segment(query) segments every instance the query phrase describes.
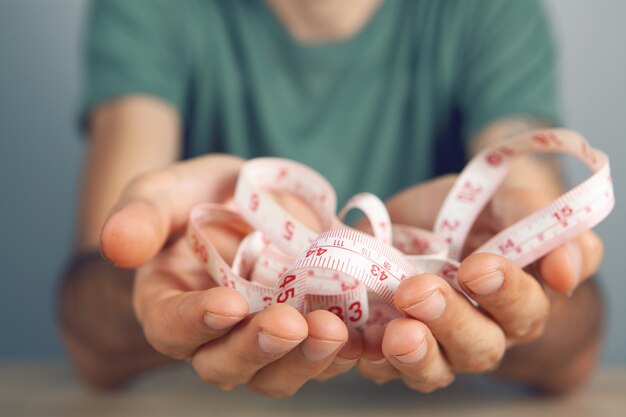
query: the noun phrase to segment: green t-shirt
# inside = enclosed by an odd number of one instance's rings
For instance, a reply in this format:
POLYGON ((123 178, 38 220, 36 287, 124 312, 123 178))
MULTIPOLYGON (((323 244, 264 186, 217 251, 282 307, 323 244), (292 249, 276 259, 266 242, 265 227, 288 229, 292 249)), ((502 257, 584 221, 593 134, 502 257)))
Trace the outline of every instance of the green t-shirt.
POLYGON ((344 41, 310 45, 293 40, 270 8, 261 0, 96 0, 91 7, 86 46, 86 70, 82 117, 99 104, 123 95, 139 93, 156 96, 171 104, 183 119, 185 158, 211 152, 226 152, 244 157, 275 156, 297 160, 321 172, 337 189, 340 205, 352 194, 366 190, 385 198, 403 188, 442 173, 461 169, 466 141, 489 122, 502 117, 526 114, 557 124, 555 66, 552 40, 543 8, 537 0, 386 0, 356 36, 344 41))

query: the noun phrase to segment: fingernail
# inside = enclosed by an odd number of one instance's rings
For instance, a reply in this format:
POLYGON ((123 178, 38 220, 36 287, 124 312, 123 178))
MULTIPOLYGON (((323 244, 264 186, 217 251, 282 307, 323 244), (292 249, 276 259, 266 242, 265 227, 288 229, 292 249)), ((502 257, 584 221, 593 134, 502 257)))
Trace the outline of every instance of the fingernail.
POLYGON ((104 251, 102 247, 102 245, 98 245, 98 250, 101 257, 103 259, 108 262, 112 263, 110 259, 107 256, 104 251))
POLYGON ((396 359, 403 363, 414 363, 419 361, 424 358, 427 352, 427 344, 425 335, 418 347, 413 351, 406 354, 400 355, 395 356, 396 359))
POLYGON ((580 247, 576 243, 572 242, 569 242, 564 245, 569 257, 571 266, 574 276, 574 280, 572 290, 577 286, 580 280, 582 268, 582 255, 580 247))
POLYGON ((413 305, 403 309, 407 312, 419 320, 428 321, 432 321, 438 319, 444 312, 446 305, 445 299, 442 293, 437 289, 430 294, 429 296, 413 305))
POLYGON ((494 293, 499 290, 502 286, 504 281, 504 276, 499 269, 489 273, 471 281, 467 282, 465 285, 469 288, 472 293, 479 295, 488 295, 494 293))
POLYGON ((242 320, 242 317, 237 317, 220 315, 209 312, 206 312, 203 318, 206 325, 213 329, 218 330, 222 330, 233 326, 238 322, 242 320))
POLYGON ((339 366, 343 366, 355 364, 358 360, 358 358, 351 358, 353 359, 344 358, 337 356, 333 359, 333 364, 339 366))
POLYGON ((258 335, 258 342, 259 346, 264 352, 269 353, 282 353, 290 350, 303 341, 301 340, 292 340, 286 339, 272 335, 264 331, 260 331, 258 335))
POLYGON ((376 366, 380 366, 385 364, 389 361, 384 357, 383 358, 375 360, 367 359, 366 357, 365 361, 366 361, 371 365, 376 366))
POLYGON ((301 348, 302 352, 306 358, 312 361, 319 361, 329 356, 333 353, 336 352, 343 343, 339 341, 334 341, 322 340, 311 337, 309 337, 302 343, 301 348))

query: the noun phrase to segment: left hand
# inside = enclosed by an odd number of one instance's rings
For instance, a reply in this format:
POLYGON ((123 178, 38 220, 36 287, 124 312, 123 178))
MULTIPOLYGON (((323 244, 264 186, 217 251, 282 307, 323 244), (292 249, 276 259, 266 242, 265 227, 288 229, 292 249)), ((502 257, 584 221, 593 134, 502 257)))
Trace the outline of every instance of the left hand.
MULTIPOLYGON (((599 237, 589 230, 568 243, 548 254, 526 271, 501 256, 485 253, 470 254, 461 264, 458 275, 459 284, 481 305, 479 309, 473 307, 465 297, 450 287, 444 279, 432 274, 421 274, 403 281, 395 294, 395 307, 406 316, 393 320, 386 327, 374 326, 363 330, 364 354, 358 365, 359 371, 377 384, 400 378, 410 387, 422 392, 429 392, 449 385, 457 372, 488 373, 497 368, 506 350, 513 346, 535 340, 542 335, 550 310, 549 297, 545 290, 568 294, 597 271, 603 257, 603 245, 599 237), (530 275, 532 269, 536 276, 530 275)), ((549 203, 553 199, 546 193, 503 185, 479 217, 467 241, 469 253, 498 232, 549 203)), ((447 176, 419 185, 397 195, 387 203, 393 221, 431 229, 438 209, 456 177, 447 176), (415 212, 422 216, 416 221, 415 212)))

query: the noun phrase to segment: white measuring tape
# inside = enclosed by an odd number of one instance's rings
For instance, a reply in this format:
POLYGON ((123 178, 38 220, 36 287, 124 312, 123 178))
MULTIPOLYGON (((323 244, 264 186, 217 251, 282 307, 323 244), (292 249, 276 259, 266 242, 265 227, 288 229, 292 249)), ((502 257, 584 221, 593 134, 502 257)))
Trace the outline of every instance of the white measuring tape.
POLYGON ((218 285, 234 288, 247 299, 251 312, 259 311, 274 303, 288 303, 303 313, 318 309, 327 309, 352 326, 361 326, 369 320, 383 322, 395 311, 391 306, 395 290, 403 279, 424 272, 437 273, 460 292, 456 277, 464 242, 475 220, 502 182, 516 157, 531 153, 557 152, 570 154, 582 160, 592 172, 591 177, 547 206, 499 233, 475 251, 501 255, 524 267, 598 223, 608 215, 615 204, 608 158, 604 153, 593 148, 577 133, 562 129, 534 131, 480 152, 465 168, 450 191, 440 211, 432 232, 412 227, 392 224, 383 203, 373 194, 358 194, 350 200, 337 217, 335 192, 330 184, 318 173, 300 163, 276 158, 259 158, 247 162, 241 170, 235 193, 235 209, 213 204, 205 204, 195 207, 190 215, 188 238, 196 253, 218 285), (224 225, 245 235, 232 264, 228 265, 219 254, 202 228, 211 224, 224 225), (272 192, 288 193, 301 199, 319 216, 324 232, 320 234, 310 229, 275 201, 272 192), (355 230, 341 223, 345 215, 351 209, 360 209, 371 223, 372 235, 355 230), (383 299, 388 305, 370 302, 383 299), (370 305, 374 307, 370 318, 370 305))

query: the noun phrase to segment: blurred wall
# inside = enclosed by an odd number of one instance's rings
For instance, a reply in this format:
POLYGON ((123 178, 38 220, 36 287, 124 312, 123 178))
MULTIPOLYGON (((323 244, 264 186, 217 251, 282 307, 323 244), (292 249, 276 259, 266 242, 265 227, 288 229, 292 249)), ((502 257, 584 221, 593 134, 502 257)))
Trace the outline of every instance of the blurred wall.
MULTIPOLYGON (((55 335, 55 292, 60 271, 70 248, 78 177, 83 146, 75 129, 76 100, 78 95, 78 47, 81 16, 85 7, 85 0, 1 0, 0 8, 0 268, 0 357, 39 356, 56 356, 62 353, 55 335)), ((626 365, 626 329, 622 318, 626 316, 626 280, 622 279, 621 239, 626 235, 626 211, 620 201, 626 194, 626 171, 620 158, 626 158, 626 141, 623 124, 626 119, 626 2, 622 0, 546 0, 554 21, 555 31, 561 43, 563 101, 567 124, 583 133, 598 147, 607 151, 612 158, 618 206, 610 218, 597 228, 606 241, 606 260, 601 272, 610 308, 608 343, 603 356, 604 363, 626 365)), ((585 173, 569 162, 568 171, 572 177, 581 178, 585 173)))
POLYGON ((59 274, 71 244, 75 201, 82 147, 74 126, 78 88, 78 61, 77 46, 81 16, 84 8, 85 0, 0 0, 0 269, 0 356, 58 355, 61 351, 56 338, 54 295, 59 274))
MULTIPOLYGON (((605 244, 605 260, 600 274, 609 311, 606 344, 603 357, 604 363, 626 365, 626 282, 623 276, 623 240, 626 235, 626 165, 626 132, 624 123, 626 119, 626 0, 545 0, 551 12, 555 34, 561 46, 562 100, 566 125, 582 133, 594 146, 603 150, 609 155, 617 202, 613 213, 595 229, 603 237, 605 244)), ((587 173, 580 165, 565 159, 570 179, 583 179, 587 173)))

